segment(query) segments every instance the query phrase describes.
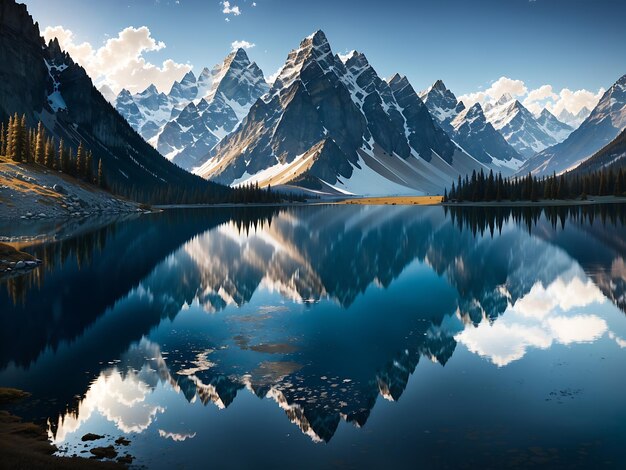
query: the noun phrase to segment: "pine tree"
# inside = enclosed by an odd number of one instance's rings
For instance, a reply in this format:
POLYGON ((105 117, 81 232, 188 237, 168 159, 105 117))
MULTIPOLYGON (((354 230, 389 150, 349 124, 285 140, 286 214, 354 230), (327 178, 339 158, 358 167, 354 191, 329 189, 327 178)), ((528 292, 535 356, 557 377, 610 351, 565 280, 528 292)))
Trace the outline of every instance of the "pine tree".
POLYGON ((5 156, 8 160, 12 157, 13 151, 13 143, 12 139, 13 135, 13 128, 14 124, 12 115, 11 117, 10 115, 6 132, 6 143, 5 156))
POLYGON ((102 159, 98 160, 97 181, 97 185, 101 188, 105 189, 105 181, 104 176, 102 159))
POLYGON ((42 122, 40 120, 37 127, 36 137, 35 150, 35 162, 43 165, 45 162, 46 144, 44 131, 42 122))
POLYGON ((54 169, 56 158, 56 150, 52 139, 50 138, 46 140, 45 151, 45 157, 44 162, 45 166, 50 169, 54 169))
POLYGON ((6 157, 6 132, 5 128, 4 123, 0 123, 0 154, 1 156, 6 157))
POLYGON ((16 112, 12 120, 10 131, 10 153, 9 157, 15 162, 22 162, 24 158, 26 137, 25 132, 22 132, 21 119, 16 112))
POLYGON ((85 174, 86 162, 86 158, 85 151, 81 140, 78 148, 76 156, 75 176, 79 178, 83 178, 85 174))
POLYGON ((69 163, 67 157, 67 151, 66 151, 63 139, 61 139, 59 143, 58 152, 59 164, 59 168, 62 172, 67 173, 69 172, 69 163))
POLYGON ((33 158, 30 149, 30 143, 29 134, 26 123, 26 116, 27 115, 23 114, 20 120, 20 137, 21 141, 22 149, 21 161, 26 162, 32 162, 33 158))

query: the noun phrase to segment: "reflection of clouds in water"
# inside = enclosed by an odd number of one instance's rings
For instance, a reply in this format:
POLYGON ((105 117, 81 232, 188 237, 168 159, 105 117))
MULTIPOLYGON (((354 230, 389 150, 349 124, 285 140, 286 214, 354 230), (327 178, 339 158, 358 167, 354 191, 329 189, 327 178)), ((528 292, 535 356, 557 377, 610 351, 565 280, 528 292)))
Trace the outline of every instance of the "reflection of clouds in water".
POLYGON ((171 439, 176 442, 182 442, 188 439, 192 439, 196 436, 196 432, 190 433, 176 433, 170 432, 160 429, 158 431, 160 437, 167 439, 171 439))
POLYGON ((528 317, 541 318, 550 313, 556 308, 566 312, 576 307, 584 307, 596 302, 602 303, 605 299, 604 295, 600 291, 590 279, 584 281, 577 277, 572 278, 570 281, 565 281, 560 276, 546 288, 541 283, 536 283, 527 295, 517 301, 513 307, 516 312, 528 317))
POLYGON ((69 434, 78 430, 94 413, 98 413, 115 424, 118 429, 125 433, 135 432, 140 433, 149 427, 158 413, 163 413, 166 409, 154 404, 146 403, 146 398, 151 392, 150 387, 139 378, 138 374, 129 372, 124 378, 116 368, 108 373, 102 374, 92 383, 85 397, 80 403, 76 414, 68 414, 64 417, 59 418, 58 429, 53 439, 54 444, 63 442, 69 434))
POLYGON ((528 348, 548 349, 554 342, 567 345, 573 343, 592 342, 598 339, 607 332, 608 328, 606 321, 596 315, 588 314, 567 315, 572 309, 589 306, 595 303, 604 303, 606 299, 595 285, 580 273, 575 275, 560 277, 546 287, 537 282, 526 295, 507 308, 506 312, 491 324, 483 322, 477 327, 470 326, 454 337, 458 342, 463 344, 472 352, 489 359, 498 366, 504 366, 523 357, 528 348))
POLYGON ((614 333, 613 332, 609 332, 609 338, 615 341, 618 346, 623 349, 624 348, 626 348, 626 340, 618 336, 614 333))

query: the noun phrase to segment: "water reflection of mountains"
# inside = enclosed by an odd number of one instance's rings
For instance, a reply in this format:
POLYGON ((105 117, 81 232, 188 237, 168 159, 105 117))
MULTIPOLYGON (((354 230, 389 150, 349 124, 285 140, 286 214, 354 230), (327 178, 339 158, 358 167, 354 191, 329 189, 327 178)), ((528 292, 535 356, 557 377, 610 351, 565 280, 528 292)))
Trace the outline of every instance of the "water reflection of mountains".
MULTIPOLYGON (((509 304, 527 293, 535 283, 550 284, 576 260, 606 295, 624 311, 624 213, 621 206, 507 210, 453 208, 445 215, 441 208, 383 207, 342 207, 251 212, 231 220, 231 213, 169 213, 125 223, 76 240, 40 248, 50 270, 42 275, 33 274, 20 289, 11 284, 12 296, 1 297, 3 332, 0 364, 31 365, 46 348, 53 357, 50 361, 60 367, 64 358, 71 355, 77 373, 68 372, 61 385, 42 377, 40 386, 67 403, 88 387, 89 378, 82 371, 101 371, 102 364, 125 355, 132 358, 117 366, 123 371, 136 370, 149 363, 160 378, 174 384, 188 398, 228 406, 244 386, 261 397, 272 397, 301 429, 315 439, 330 440, 341 418, 363 426, 379 394, 398 400, 422 355, 444 365, 455 350, 454 331, 448 331, 444 319, 458 310, 461 317, 476 324, 499 316, 509 304), (326 357, 320 352, 328 338, 298 332, 305 340, 297 353, 282 355, 283 361, 265 361, 250 373, 237 373, 239 357, 190 374, 179 373, 197 362, 197 350, 219 350, 224 344, 207 342, 206 337, 190 338, 165 360, 153 351, 136 353, 145 341, 138 341, 165 318, 174 319, 183 307, 198 302, 206 311, 219 312, 229 305, 247 304, 260 286, 300 302, 334 301, 348 311, 363 292, 374 284, 387 288, 414 260, 427 263, 456 289, 456 295, 434 303, 416 297, 414 308, 386 319, 392 312, 381 311, 365 324, 338 323, 334 334, 351 347, 348 358, 326 357), (383 347, 373 351, 364 332, 376 331, 383 347), (69 343, 67 356, 55 352, 64 343, 69 343), (532 259, 515 255, 523 252, 536 254, 532 259)), ((416 289, 416 296, 438 295, 416 289)))

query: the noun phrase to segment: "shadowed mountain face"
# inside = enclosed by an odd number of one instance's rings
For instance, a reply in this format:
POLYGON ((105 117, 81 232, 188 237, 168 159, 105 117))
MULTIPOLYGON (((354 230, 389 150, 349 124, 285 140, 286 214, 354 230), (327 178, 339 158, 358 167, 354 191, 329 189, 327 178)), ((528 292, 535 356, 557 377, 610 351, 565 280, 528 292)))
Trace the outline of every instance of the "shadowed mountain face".
POLYGON ((626 75, 624 75, 607 90, 593 110, 580 126, 573 132, 562 143, 546 149, 527 161, 520 171, 525 174, 530 171, 539 176, 551 174, 555 172, 559 173, 577 166, 609 144, 614 139, 626 128, 626 75))
MULTIPOLYGON (((57 39, 46 45, 40 33, 38 24, 34 23, 25 6, 12 0, 3 0, 0 4, 0 107, 0 121, 5 122, 15 113, 26 116, 27 125, 33 129, 40 120, 51 135, 76 149, 81 141, 93 153, 95 161, 102 160, 107 183, 112 186, 119 186, 131 193, 130 189, 135 188, 149 192, 160 188, 213 189, 216 194, 227 194, 227 189, 216 185, 211 186, 182 170, 165 159, 141 138, 95 88, 85 70, 61 49, 57 39)), ((133 107, 129 112, 133 115, 137 111, 133 107)))
POLYGON ((269 92, 255 103, 239 127, 214 147, 206 164, 196 170, 197 175, 229 185, 256 182, 262 185, 294 184, 312 189, 338 193, 369 194, 402 194, 441 191, 452 177, 485 167, 458 148, 433 120, 428 110, 406 78, 396 74, 388 81, 382 80, 363 54, 355 52, 344 60, 334 53, 324 33, 318 31, 303 40, 298 48, 291 51, 269 92))
MULTIPOLYGON (((0 294, 2 337, 0 383, 26 388, 42 400, 23 413, 49 417, 53 441, 62 446, 75 446, 85 432, 145 434, 147 440, 185 442, 202 433, 202 425, 181 426, 202 403, 212 410, 245 409, 251 394, 282 409, 287 419, 314 442, 329 442, 341 430, 342 421, 368 427, 378 398, 402 402, 410 379, 418 367, 446 368, 453 358, 476 354, 498 368, 523 361, 530 352, 602 341, 616 346, 625 339, 624 209, 618 206, 579 209, 507 210, 367 206, 311 207, 274 210, 169 212, 118 223, 100 231, 32 249, 47 264, 18 283, 12 280, 0 294)), ((257 422, 251 410, 246 423, 257 422)))

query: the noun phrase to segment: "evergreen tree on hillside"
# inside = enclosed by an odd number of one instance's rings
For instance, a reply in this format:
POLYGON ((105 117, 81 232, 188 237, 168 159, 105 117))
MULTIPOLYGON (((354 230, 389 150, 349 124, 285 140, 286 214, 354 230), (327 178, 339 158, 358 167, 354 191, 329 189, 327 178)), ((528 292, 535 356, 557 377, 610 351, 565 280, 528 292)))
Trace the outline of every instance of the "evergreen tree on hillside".
POLYGON ((15 162, 19 163, 25 161, 27 135, 25 128, 22 127, 22 119, 15 113, 11 122, 10 135, 10 153, 9 157, 15 162))
POLYGON ((4 123, 0 123, 0 155, 5 156, 6 156, 6 132, 5 128, 4 123))
POLYGON ((84 178, 86 165, 86 156, 82 141, 81 141, 78 148, 76 156, 75 171, 75 176, 80 178, 84 178))
POLYGON ((45 164, 45 156, 46 146, 45 135, 42 122, 40 121, 37 128, 35 142, 35 161, 40 164, 45 164))
POLYGON ((105 186, 105 181, 104 176, 102 159, 99 159, 98 161, 97 180, 97 184, 99 187, 104 189, 106 185, 105 186))
POLYGON ((45 157, 44 162, 45 166, 50 169, 54 169, 56 160, 56 150, 52 138, 48 138, 46 142, 45 149, 45 157))

